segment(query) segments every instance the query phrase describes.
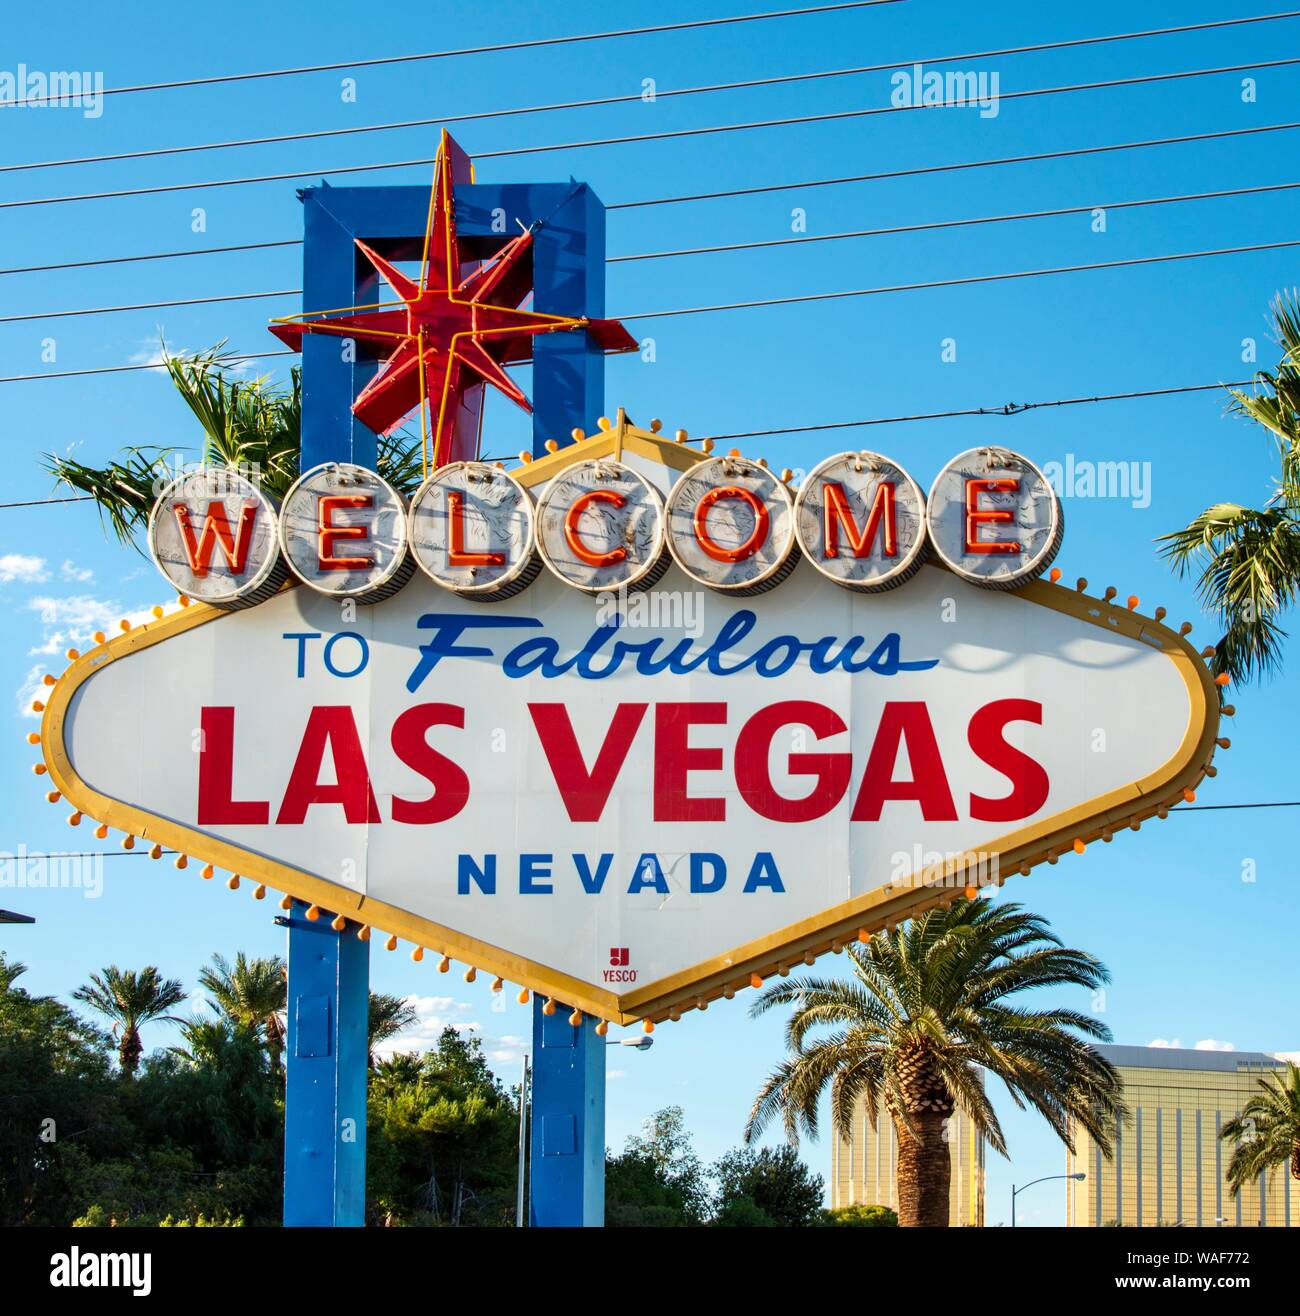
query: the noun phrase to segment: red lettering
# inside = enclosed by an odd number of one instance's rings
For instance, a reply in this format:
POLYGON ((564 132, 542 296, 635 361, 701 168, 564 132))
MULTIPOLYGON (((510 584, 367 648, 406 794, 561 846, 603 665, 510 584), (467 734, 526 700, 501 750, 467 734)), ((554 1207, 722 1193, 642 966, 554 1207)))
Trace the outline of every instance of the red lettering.
POLYGON ((1022 721, 1042 725, 1042 706, 1039 702, 1022 699, 1003 699, 986 704, 975 713, 968 727, 968 742, 977 756, 1011 782, 1011 792, 999 799, 972 794, 970 798, 971 816, 978 820, 1001 822, 1021 819, 1036 813, 1046 801, 1050 786, 1047 774, 1042 765, 1006 741, 1002 733, 1009 722, 1022 721))
POLYGON ((588 548, 582 541, 579 523, 583 513, 592 503, 604 503, 617 508, 625 507, 627 500, 624 495, 615 490, 599 489, 589 491, 579 496, 568 509, 564 519, 564 535, 569 548, 579 560, 596 569, 615 564, 627 559, 628 549, 620 544, 606 552, 602 552, 588 548))
POLYGON ((335 541, 341 539, 365 541, 369 539, 369 528, 365 525, 335 525, 332 518, 336 509, 359 509, 373 506, 373 498, 368 495, 322 495, 318 501, 318 562, 320 570, 365 570, 373 565, 372 558, 361 556, 335 556, 335 541))
POLYGON ((725 486, 712 488, 702 496, 695 509, 692 524, 696 539, 704 553, 713 560, 725 563, 738 563, 754 555, 768 539, 770 517, 767 508, 758 496, 742 486, 725 486), (733 549, 725 548, 712 539, 707 528, 707 511, 718 502, 726 499, 744 502, 750 509, 755 521, 751 533, 744 543, 733 549))
POLYGON ((447 514, 450 528, 449 539, 448 562, 450 566, 502 566, 505 562, 504 554, 496 552, 471 552, 466 550, 464 544, 464 519, 463 496, 457 490, 447 494, 447 514))
POLYGON ((878 534, 882 535, 882 555, 887 558, 897 557, 897 535, 895 485, 893 481, 880 481, 877 487, 865 528, 859 533, 843 488, 838 482, 827 482, 823 488, 824 543, 823 556, 829 560, 839 556, 839 532, 842 528, 854 557, 859 558, 866 556, 878 534))
POLYGON ((646 704, 618 704, 592 769, 587 769, 566 707, 562 704, 529 704, 528 708, 542 747, 571 821, 590 822, 599 820, 647 708, 646 704))
POLYGON ((768 769, 772 740, 779 729, 792 725, 807 726, 818 740, 846 732, 843 720, 831 709, 816 702, 793 700, 780 702, 759 711, 744 725, 736 741, 735 764, 738 790, 751 809, 767 819, 790 823, 806 822, 825 815, 840 801, 848 787, 851 770, 850 753, 790 753, 788 765, 790 773, 816 778, 810 794, 793 800, 776 792, 768 769))
POLYGON ((699 821, 723 821, 725 817, 725 799, 720 797, 691 797, 687 794, 688 776, 691 771, 716 771, 723 767, 723 752, 721 748, 690 747, 689 742, 690 727, 695 724, 709 725, 726 724, 728 706, 723 702, 710 703, 658 703, 655 709, 654 820, 660 822, 699 821))
POLYGON ((464 708, 450 704, 428 703, 407 708, 395 721, 391 733, 392 748, 401 762, 416 771, 433 786, 433 793, 425 800, 411 801, 394 796, 392 800, 392 816, 395 822, 414 824, 436 824, 452 818, 465 807, 471 791, 468 776, 459 765, 427 744, 426 734, 433 726, 446 725, 464 729, 464 708))
POLYGON ((269 801, 237 801, 233 799, 233 745, 235 708, 231 707, 202 707, 200 716, 201 736, 198 771, 197 825, 261 825, 269 822, 269 801))
POLYGON ((209 574, 214 549, 219 545, 231 575, 240 576, 246 568, 252 533, 259 506, 257 501, 248 501, 241 506, 237 531, 233 536, 223 501, 215 500, 208 504, 202 528, 196 543, 189 507, 183 503, 175 503, 172 508, 179 530, 190 570, 197 578, 206 578, 209 574))
POLYGON ((890 701, 885 704, 851 817, 852 821, 879 821, 884 803, 893 800, 914 800, 920 803, 922 816, 926 821, 952 821, 958 818, 926 704, 913 701, 890 701), (900 745, 905 741, 912 780, 895 780, 893 776, 900 745))
POLYGON ((333 803, 342 805, 346 821, 350 824, 381 821, 356 726, 350 706, 317 706, 311 710, 298 753, 276 820, 277 824, 299 824, 304 823, 308 807, 314 804, 333 803), (335 783, 320 782, 319 775, 328 746, 335 769, 335 783))
POLYGON ((967 479, 965 494, 966 511, 965 522, 965 551, 970 554, 1020 554, 1023 547, 1018 540, 983 541, 979 539, 980 524, 1006 524, 1015 522, 1015 513, 1009 509, 979 507, 979 497, 986 492, 1017 492, 1020 487, 1019 479, 1000 478, 996 479, 967 479))

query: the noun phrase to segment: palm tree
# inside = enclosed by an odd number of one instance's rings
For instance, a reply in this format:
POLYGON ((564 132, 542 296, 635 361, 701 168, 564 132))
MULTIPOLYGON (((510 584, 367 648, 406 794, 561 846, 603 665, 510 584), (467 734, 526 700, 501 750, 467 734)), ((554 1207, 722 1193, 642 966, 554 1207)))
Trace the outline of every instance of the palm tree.
POLYGON ((407 999, 389 994, 371 992, 369 997, 368 1030, 369 1065, 373 1070, 378 1065, 376 1047, 413 1025, 418 1020, 417 1012, 407 999))
POLYGON ((1101 1022, 1071 1009, 1016 1007, 1006 999, 1030 988, 1072 985, 1093 989, 1110 979, 1105 966, 1084 951, 1064 948, 1043 919, 1014 905, 959 899, 947 909, 935 909, 848 951, 855 980, 811 978, 782 980, 764 991, 751 1009, 755 1016, 787 1003, 795 1008, 785 1028, 790 1057, 770 1075, 755 1100, 744 1134, 749 1142, 778 1114, 792 1143, 802 1129, 817 1136, 819 1098, 829 1085, 834 1131, 848 1138, 854 1112, 863 1101, 873 1126, 882 1103, 899 1137, 897 1181, 900 1225, 948 1225, 950 1168, 944 1125, 957 1110, 963 1111, 998 1153, 1008 1154, 999 1122, 977 1072, 979 1066, 1004 1081, 1017 1105, 1036 1108, 1068 1147, 1076 1120, 1109 1156, 1112 1131, 1125 1114, 1118 1074, 1083 1038, 1109 1039, 1109 1030, 1101 1022), (835 1030, 811 1042, 808 1035, 822 1025, 835 1030))
POLYGON ((186 999, 186 994, 180 982, 174 979, 162 979, 156 966, 147 966, 139 972, 108 966, 99 974, 91 974, 89 983, 74 989, 73 997, 109 1019, 115 1036, 119 1036, 119 1061, 122 1074, 132 1075, 136 1073, 143 1048, 139 1030, 143 1024, 158 1019, 179 1023, 176 1017, 166 1012, 186 999))
POLYGON ((281 1067, 285 1033, 284 1013, 287 996, 284 960, 278 956, 250 959, 241 951, 237 953, 233 967, 221 954, 213 954, 212 963, 200 972, 199 983, 213 999, 217 1008, 237 1025, 252 1031, 260 1031, 273 1068, 277 1070, 281 1067))
MULTIPOLYGON (((287 389, 273 384, 269 376, 238 379, 236 362, 220 345, 186 356, 164 355, 163 362, 178 392, 198 421, 202 432, 201 459, 207 464, 237 467, 273 498, 280 499, 298 474, 301 410, 301 380, 299 368, 292 368, 287 389)), ((60 484, 95 498, 105 525, 123 543, 136 543, 179 449, 146 445, 125 447, 120 457, 101 467, 86 465, 64 455, 46 453, 45 465, 60 484)), ((419 437, 399 432, 378 439, 377 471, 402 492, 410 492, 419 484, 422 473, 419 437)))
POLYGON ((1300 1067, 1288 1060, 1284 1071, 1267 1074, 1259 1079, 1256 1093, 1250 1097, 1240 1113, 1224 1125, 1220 1134, 1221 1139, 1237 1141, 1228 1166, 1227 1175, 1234 1197, 1245 1183, 1255 1181, 1264 1173, 1286 1165, 1292 1177, 1300 1181, 1300 1067))
POLYGON ((1223 629, 1212 663, 1214 670, 1240 682, 1279 670, 1281 645, 1286 636, 1276 619, 1300 595, 1300 304, 1294 291, 1277 296, 1271 307, 1274 329, 1283 354, 1276 372, 1258 371, 1253 395, 1232 390, 1231 413, 1249 418, 1265 429, 1276 446, 1280 469, 1273 492, 1261 509, 1225 502, 1210 506, 1184 528, 1161 538, 1163 554, 1182 576, 1197 570, 1197 590, 1204 607, 1215 613, 1223 629))

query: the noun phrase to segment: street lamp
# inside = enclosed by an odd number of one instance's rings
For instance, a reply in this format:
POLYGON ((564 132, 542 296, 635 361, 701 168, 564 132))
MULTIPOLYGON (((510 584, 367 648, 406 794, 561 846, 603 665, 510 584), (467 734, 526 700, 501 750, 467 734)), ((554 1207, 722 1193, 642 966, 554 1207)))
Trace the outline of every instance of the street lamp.
POLYGON ((1077 1172, 1073 1174, 1045 1176, 1018 1187, 1013 1184, 1011 1203, 1011 1227, 1016 1227, 1016 1200, 1018 1193, 1039 1183, 1051 1180, 1067 1180, 1084 1181, 1087 1177, 1085 1172, 1077 1172))
POLYGON ((654 1043, 653 1036, 643 1035, 606 1042, 606 1046, 621 1046, 643 1051, 649 1049, 654 1043))

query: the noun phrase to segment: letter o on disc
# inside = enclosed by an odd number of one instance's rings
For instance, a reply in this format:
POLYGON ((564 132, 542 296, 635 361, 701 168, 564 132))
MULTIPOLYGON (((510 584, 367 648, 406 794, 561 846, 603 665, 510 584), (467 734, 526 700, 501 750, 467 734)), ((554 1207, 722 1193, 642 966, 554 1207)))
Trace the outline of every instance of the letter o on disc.
POLYGON ((702 461, 681 476, 668 497, 669 550, 679 566, 692 580, 716 590, 743 596, 762 593, 784 580, 792 572, 800 556, 795 541, 793 500, 784 484, 762 465, 735 455, 702 461))
POLYGON ((542 569, 536 548, 535 519, 531 496, 511 475, 485 462, 457 462, 443 467, 430 476, 413 495, 408 516, 409 548, 421 570, 439 585, 465 597, 485 602, 509 598, 526 588, 542 569))
POLYGON ((268 600, 280 589, 288 573, 279 549, 275 505, 246 477, 227 467, 206 467, 183 476, 167 485, 154 504, 148 527, 148 546, 155 564, 174 589, 192 599, 231 611, 268 600))
POLYGON ((863 592, 883 592, 906 582, 921 566, 926 537, 926 506, 923 491, 903 468, 884 456, 867 451, 841 453, 825 459, 808 474, 795 500, 795 529, 802 552, 819 572, 841 585, 863 592))
POLYGON ((593 594, 622 588, 639 591, 650 587, 662 576, 670 561, 665 546, 665 522, 662 498, 654 486, 632 468, 611 459, 595 458, 578 463, 554 476, 539 499, 537 510, 537 543, 545 565, 564 582, 593 594))
POLYGON ((280 545, 291 570, 305 584, 326 596, 351 598, 362 603, 375 603, 397 592, 409 580, 415 565, 407 549, 406 505, 400 494, 373 471, 348 463, 326 463, 303 473, 287 492, 280 513, 280 545))
POLYGON ((935 554, 961 578, 984 588, 1015 589, 1041 574, 1054 559, 1063 537, 1064 517, 1060 500, 1038 467, 1024 456, 1002 448, 988 447, 969 450, 952 459, 936 477, 927 500, 927 528, 935 554))

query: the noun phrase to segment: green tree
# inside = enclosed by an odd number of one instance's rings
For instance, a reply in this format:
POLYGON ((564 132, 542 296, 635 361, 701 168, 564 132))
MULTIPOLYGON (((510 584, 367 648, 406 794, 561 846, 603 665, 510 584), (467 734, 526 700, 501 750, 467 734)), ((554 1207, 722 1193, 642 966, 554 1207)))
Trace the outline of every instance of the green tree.
POLYGON ((140 1035, 140 1026, 153 1020, 179 1021, 167 1012, 185 1000, 185 992, 179 980, 162 978, 156 966, 149 966, 138 972, 108 966, 99 974, 92 974, 89 982, 73 991, 73 997, 110 1020, 113 1033, 119 1040, 118 1051, 121 1073, 132 1076, 137 1072, 143 1047, 140 1035))
MULTIPOLYGON (((774 1224, 785 1227, 807 1227, 821 1222, 824 1181, 812 1172, 792 1145, 757 1150, 743 1148, 727 1153, 713 1167, 713 1176, 717 1183, 716 1216, 723 1217, 734 1204, 747 1201, 763 1213, 774 1224)), ((737 1223, 718 1218, 715 1223, 737 1223)))
POLYGON ((897 1214, 888 1207, 879 1205, 858 1204, 827 1210, 823 1216, 823 1224, 827 1226, 842 1227, 895 1227, 899 1224, 897 1214))
POLYGON ((1016 1102, 1035 1108, 1069 1147, 1069 1123, 1076 1120, 1108 1155, 1116 1119, 1124 1114, 1119 1075, 1084 1038, 1109 1039, 1108 1028, 1074 1009, 1015 1007, 1007 999, 1032 988, 1072 985, 1092 989, 1109 980, 1105 966, 1084 951, 1064 948, 1042 919, 1015 905, 960 899, 848 950, 855 980, 790 977, 765 990, 751 1009, 755 1016, 785 1004, 794 1007, 785 1032, 790 1055, 766 1081, 755 1100, 745 1133, 748 1141, 779 1115, 792 1144, 802 1129, 816 1137, 819 1099, 828 1086, 835 1131, 847 1138, 854 1113, 863 1102, 873 1126, 882 1103, 897 1132, 899 1219, 903 1226, 947 1226, 950 1176, 946 1124, 961 1109, 998 1152, 1007 1154, 1002 1130, 977 1070, 1002 1078, 1016 1102), (811 1041, 814 1029, 834 1030, 811 1041))
POLYGON ((33 996, 16 984, 26 967, 0 954, 0 1227, 66 1225, 74 1212, 75 1195, 69 1184, 69 1166, 76 1149, 88 1144, 97 1154, 114 1150, 129 1133, 116 1117, 114 1099, 118 1086, 111 1076, 108 1039, 51 996, 33 996))
POLYGON ((508 1224, 513 1218, 516 1166, 517 1114, 510 1095, 491 1073, 479 1038, 463 1036, 450 1026, 442 1031, 436 1047, 422 1056, 402 1055, 379 1063, 371 1073, 368 1109, 367 1181, 370 1219, 380 1224, 508 1224))
POLYGON ((1235 1197, 1245 1183, 1257 1181, 1262 1174, 1285 1166, 1293 1178, 1300 1180, 1300 1067, 1288 1060, 1284 1071, 1264 1074, 1257 1081, 1257 1089, 1249 1098, 1239 1114, 1225 1123, 1220 1134, 1222 1140, 1235 1143, 1226 1174, 1235 1197))
MULTIPOLYGON (((269 496, 280 499, 298 474, 301 415, 300 369, 292 368, 288 388, 275 385, 268 376, 242 380, 235 372, 236 363, 220 344, 203 352, 177 356, 164 353, 164 364, 176 389, 200 426, 199 456, 205 464, 240 468, 269 496)), ((46 453, 44 464, 60 485, 94 497, 106 528, 122 542, 138 544, 172 460, 184 451, 176 446, 145 445, 125 447, 120 457, 101 467, 83 464, 67 456, 46 453)), ((411 492, 421 480, 422 468, 419 438, 399 431, 378 440, 377 471, 402 492, 411 492)))
POLYGON ((1300 307, 1295 291, 1277 296, 1271 307, 1273 324, 1282 355, 1276 372, 1258 371, 1253 394, 1233 390, 1230 411, 1259 425, 1276 448, 1279 469, 1273 492, 1259 509, 1225 501, 1209 507, 1185 527, 1161 538, 1163 554, 1181 575, 1197 572, 1197 592, 1204 606, 1216 616, 1223 630, 1211 662, 1214 670, 1240 682, 1279 670, 1284 632, 1277 618, 1294 603, 1300 590, 1300 307))
POLYGON ((415 1024, 418 1018, 416 1011, 406 998, 384 993, 370 992, 368 1007, 368 1033, 369 1065, 373 1070, 377 1065, 377 1047, 415 1024))
POLYGON ((281 1068, 285 1034, 284 1014, 287 989, 284 960, 278 956, 250 959, 242 951, 237 953, 233 966, 222 954, 214 954, 210 965, 203 968, 199 975, 199 983, 212 997, 217 1008, 236 1024, 261 1035, 273 1068, 277 1071, 281 1068))
POLYGON ((652 1226, 688 1226, 702 1224, 708 1211, 709 1195, 704 1173, 687 1131, 683 1109, 677 1105, 656 1112, 644 1123, 641 1133, 629 1136, 621 1153, 607 1156, 605 1192, 607 1225, 613 1227, 652 1226))

